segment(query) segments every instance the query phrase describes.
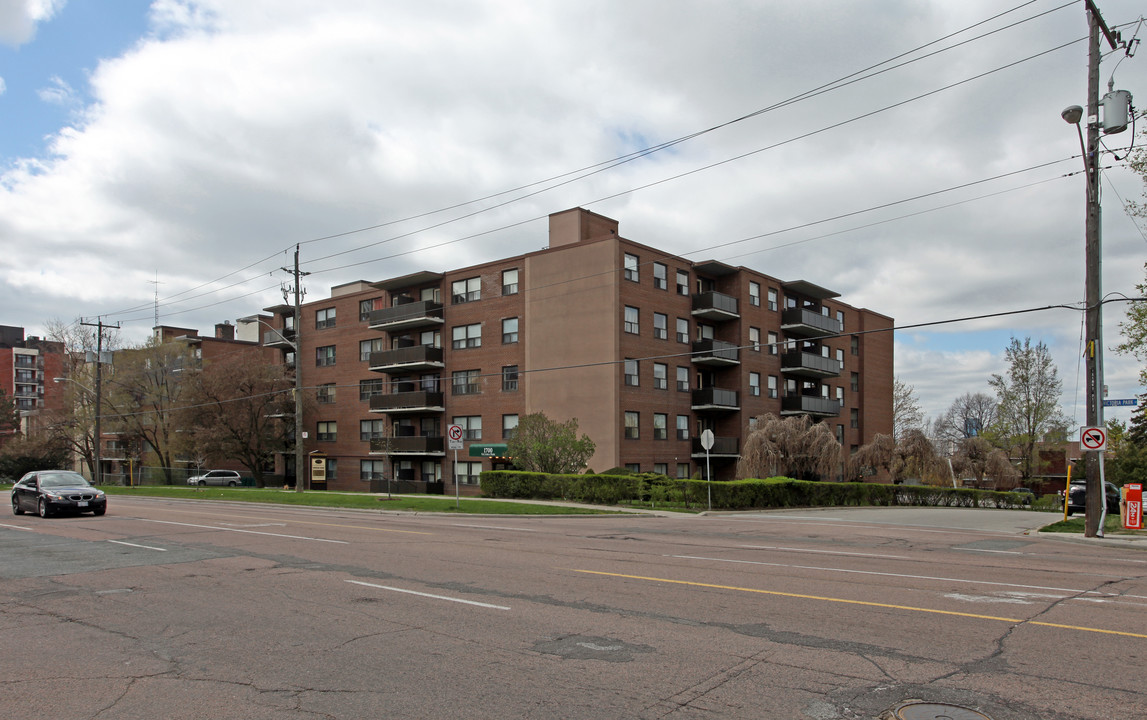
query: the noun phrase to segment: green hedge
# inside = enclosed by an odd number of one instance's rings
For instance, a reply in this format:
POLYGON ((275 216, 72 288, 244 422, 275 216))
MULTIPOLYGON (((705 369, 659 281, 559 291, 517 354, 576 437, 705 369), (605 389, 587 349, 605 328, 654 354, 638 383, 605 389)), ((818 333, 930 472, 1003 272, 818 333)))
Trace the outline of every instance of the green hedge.
POLYGON ((734 510, 768 508, 858 506, 927 506, 1019 509, 1030 506, 1030 494, 972 489, 848 482, 844 483, 798 481, 786 478, 752 479, 707 483, 702 480, 680 480, 652 474, 617 475, 559 475, 513 471, 486 471, 481 474, 481 487, 485 496, 494 498, 560 500, 611 505, 627 502, 675 503, 690 507, 707 507, 711 488, 713 509, 734 510))

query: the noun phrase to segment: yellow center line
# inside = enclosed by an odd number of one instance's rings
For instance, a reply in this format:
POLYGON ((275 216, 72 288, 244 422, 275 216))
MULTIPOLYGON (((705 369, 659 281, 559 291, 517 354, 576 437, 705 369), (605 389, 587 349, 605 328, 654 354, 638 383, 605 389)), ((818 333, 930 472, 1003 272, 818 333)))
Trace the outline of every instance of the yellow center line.
POLYGON ((800 599, 892 609, 1006 622, 1014 624, 1025 624, 1146 639, 1147 634, 1111 630, 1022 619, 919 607, 786 592, 653 577, 577 569, 566 570, 577 573, 689 586, 726 590, 800 599))
POLYGON ((262 520, 275 519, 293 523, 351 529, 360 529, 391 533, 430 535, 435 534, 429 532, 404 530, 342 524, 299 520, 291 518, 283 518, 275 516, 247 516, 231 514, 210 513, 162 508, 152 508, 163 512, 178 513, 185 515, 195 515, 211 517, 238 518, 252 520, 262 520))

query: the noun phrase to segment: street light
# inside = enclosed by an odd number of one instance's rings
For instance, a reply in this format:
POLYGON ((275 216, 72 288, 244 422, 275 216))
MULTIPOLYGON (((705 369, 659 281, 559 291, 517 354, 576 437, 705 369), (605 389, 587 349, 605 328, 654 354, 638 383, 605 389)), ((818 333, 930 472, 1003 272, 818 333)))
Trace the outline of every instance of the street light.
POLYGON ((261 323, 277 335, 281 341, 287 344, 294 351, 295 365, 294 371, 295 379, 294 399, 295 403, 295 454, 296 492, 303 492, 303 481, 305 466, 303 461, 304 451, 302 432, 303 412, 303 403, 301 377, 301 362, 298 338, 298 327, 299 321, 297 308, 295 321, 296 327, 296 341, 293 342, 285 337, 282 331, 256 316, 250 316, 238 319, 238 323, 247 324, 254 322, 261 323))

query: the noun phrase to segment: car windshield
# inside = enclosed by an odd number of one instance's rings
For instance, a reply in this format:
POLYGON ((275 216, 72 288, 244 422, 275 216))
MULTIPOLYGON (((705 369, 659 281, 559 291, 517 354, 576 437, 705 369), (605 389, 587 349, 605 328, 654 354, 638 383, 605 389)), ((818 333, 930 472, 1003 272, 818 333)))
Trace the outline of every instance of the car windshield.
POLYGON ((38 477, 41 488, 60 487, 86 487, 90 484, 80 475, 73 473, 53 473, 51 474, 42 474, 38 477))

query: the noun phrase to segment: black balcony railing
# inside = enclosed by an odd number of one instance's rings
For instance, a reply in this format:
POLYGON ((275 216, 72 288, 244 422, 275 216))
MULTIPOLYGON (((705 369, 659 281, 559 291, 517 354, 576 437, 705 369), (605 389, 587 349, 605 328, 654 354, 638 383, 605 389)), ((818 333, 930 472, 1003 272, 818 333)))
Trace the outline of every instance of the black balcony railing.
POLYGON ((782 414, 806 414, 830 417, 840 416, 840 403, 836 399, 814 396, 794 395, 782 398, 782 414))
POLYGON ((739 350, 735 344, 718 340, 702 340, 692 344, 692 350, 691 361, 696 364, 721 366, 739 364, 739 350))
POLYGON ((692 295, 692 316, 715 320, 727 320, 739 317, 737 298, 713 291, 692 295))
POLYGON ((370 453, 375 454, 395 454, 422 455, 431 454, 435 455, 444 454, 444 438, 440 436, 401 436, 396 437, 372 439, 370 443, 370 453))
POLYGON ((440 411, 444 409, 442 392, 411 391, 377 395, 370 398, 370 411, 375 412, 384 412, 388 413, 401 412, 430 411, 440 411))
POLYGON ((373 371, 399 371, 416 370, 443 367, 444 363, 444 357, 442 348, 422 345, 369 353, 369 368, 373 371))
POLYGON ((711 387, 692 391, 692 410, 738 410, 738 393, 734 390, 711 387))
POLYGON ((368 324, 371 329, 380 329, 391 330, 416 327, 435 324, 439 325, 443 323, 442 304, 434 301, 417 301, 371 311, 368 316, 368 324))
POLYGON ((815 377, 835 377, 840 375, 841 369, 841 364, 838 360, 811 353, 799 351, 792 351, 781 354, 781 371, 787 373, 815 377))
POLYGON ((840 321, 834 318, 826 316, 820 312, 805 308, 788 308, 782 312, 781 327, 789 336, 812 337, 819 337, 840 334, 842 330, 840 321))
MULTIPOLYGON (((735 456, 739 455, 739 438, 735 437, 715 437, 713 445, 707 453, 711 456, 735 456)), ((702 457, 706 456, 706 451, 702 445, 700 438, 694 437, 692 440, 692 455, 702 457)))

